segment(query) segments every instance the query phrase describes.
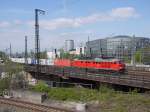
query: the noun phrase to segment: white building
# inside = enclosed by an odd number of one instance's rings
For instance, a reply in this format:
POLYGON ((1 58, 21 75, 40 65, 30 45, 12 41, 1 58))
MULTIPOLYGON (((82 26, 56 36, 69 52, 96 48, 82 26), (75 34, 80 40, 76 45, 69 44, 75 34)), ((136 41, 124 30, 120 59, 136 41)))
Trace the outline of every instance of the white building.
POLYGON ((77 55, 84 54, 85 54, 86 48, 87 47, 82 46, 84 47, 77 47, 76 49, 76 53, 77 55))
POLYGON ((47 58, 50 59, 55 59, 57 54, 58 58, 60 56, 60 52, 58 50, 56 54, 55 51, 50 51, 48 52, 47 53, 47 58))

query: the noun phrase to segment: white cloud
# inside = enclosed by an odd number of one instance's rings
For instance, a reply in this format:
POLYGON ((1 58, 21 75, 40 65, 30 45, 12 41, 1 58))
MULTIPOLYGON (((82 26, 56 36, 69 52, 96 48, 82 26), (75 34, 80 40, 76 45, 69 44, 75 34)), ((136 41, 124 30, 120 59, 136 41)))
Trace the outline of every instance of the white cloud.
MULTIPOLYGON (((110 21, 125 20, 131 18, 135 18, 139 16, 139 15, 133 7, 123 7, 121 8, 117 8, 110 10, 112 11, 108 11, 101 13, 91 14, 91 15, 83 17, 67 18, 59 18, 48 20, 40 20, 40 25, 43 29, 52 30, 63 28, 74 28, 82 26, 88 24, 90 24, 102 21, 110 21)), ((18 25, 26 24, 33 27, 34 23, 33 21, 23 22, 19 20, 15 20, 10 23, 8 22, 0 22, 0 27, 8 27, 18 25)))
POLYGON ((9 22, 3 21, 1 22, 0 23, 0 27, 3 28, 11 26, 11 24, 9 22))
POLYGON ((20 20, 14 20, 13 23, 17 25, 23 24, 22 23, 22 21, 20 20))
POLYGON ((24 24, 22 21, 18 20, 15 20, 11 21, 7 22, 9 21, 0 21, 0 28, 3 28, 4 31, 4 29, 8 30, 10 28, 16 28, 20 26, 21 28, 21 25, 25 25, 24 24))
MULTIPOLYGON (((122 7, 124 8, 120 8, 112 9, 111 11, 100 13, 94 14, 84 17, 68 18, 58 18, 50 20, 41 20, 40 23, 41 27, 48 30, 53 30, 61 28, 74 28, 82 26, 82 25, 94 23, 101 21, 113 21, 125 19, 134 18, 138 17, 139 15, 133 7, 122 7)), ((30 22, 28 23, 33 25, 33 22, 30 22)))
POLYGON ((64 26, 64 28, 69 27, 76 27, 80 26, 80 24, 76 19, 64 18, 57 18, 59 19, 49 20, 51 21, 44 20, 46 21, 41 21, 41 26, 46 29, 51 30, 59 28, 63 28, 64 26))
MULTIPOLYGON (((73 39, 77 42, 75 43, 80 43, 80 41, 87 41, 88 34, 89 36, 90 34, 90 38, 94 39, 94 37, 100 37, 98 36, 103 34, 97 34, 95 33, 97 32, 91 31, 95 29, 84 31, 80 30, 80 32, 70 32, 62 33, 58 31, 58 33, 54 32, 49 32, 49 31, 50 30, 54 30, 62 28, 77 28, 83 26, 87 24, 91 24, 103 21, 114 21, 130 19, 138 17, 139 14, 138 14, 134 8, 130 7, 123 7, 125 8, 120 8, 112 9, 112 10, 100 13, 92 14, 87 16, 71 18, 60 18, 45 20, 41 20, 41 17, 39 23, 40 24, 40 28, 47 29, 48 31, 45 30, 41 30, 40 34, 41 42, 41 48, 48 48, 51 46, 58 47, 58 46, 62 46, 65 39, 73 39)), ((11 42, 13 46, 13 49, 17 51, 18 50, 22 50, 21 47, 23 48, 24 44, 24 36, 27 35, 28 35, 29 49, 34 48, 34 26, 35 22, 33 21, 14 20, 10 21, 0 21, 0 29, 1 27, 0 34, 0 42, 1 40, 0 48, 6 48, 9 41, 10 42, 11 42)))
POLYGON ((138 14, 137 14, 135 9, 132 7, 126 7, 124 8, 120 8, 112 9, 111 14, 112 17, 120 18, 124 18, 137 17, 140 15, 138 14))

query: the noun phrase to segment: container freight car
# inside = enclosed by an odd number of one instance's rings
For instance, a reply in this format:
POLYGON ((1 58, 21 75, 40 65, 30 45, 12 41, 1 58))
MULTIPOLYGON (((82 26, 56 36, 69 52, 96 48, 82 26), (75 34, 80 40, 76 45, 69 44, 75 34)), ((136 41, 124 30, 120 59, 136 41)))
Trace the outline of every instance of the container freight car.
MULTIPOLYGON (((54 65, 54 59, 40 59, 40 65, 54 65)), ((25 62, 25 58, 10 58, 11 61, 16 63, 20 63, 24 64, 25 62)), ((28 58, 27 60, 28 64, 33 64, 31 65, 36 64, 37 64, 37 63, 36 59, 28 58)))

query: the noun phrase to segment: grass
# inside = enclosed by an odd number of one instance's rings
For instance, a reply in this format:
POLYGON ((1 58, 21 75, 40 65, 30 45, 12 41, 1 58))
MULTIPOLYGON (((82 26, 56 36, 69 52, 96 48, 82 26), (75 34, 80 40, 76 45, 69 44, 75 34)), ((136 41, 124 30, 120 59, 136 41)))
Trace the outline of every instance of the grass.
POLYGON ((108 96, 108 92, 107 94, 102 93, 104 94, 100 94, 105 96, 105 100, 101 99, 100 101, 101 109, 105 112, 110 112, 108 111, 113 112, 150 112, 150 97, 146 97, 145 95, 137 94, 139 93, 135 94, 129 93, 128 94, 120 93, 115 92, 113 95, 108 96))
POLYGON ((97 95, 96 96, 97 92, 96 91, 88 90, 89 89, 74 88, 52 88, 54 89, 50 89, 48 93, 49 98, 59 100, 75 101, 80 101, 84 102, 94 100, 96 99, 97 95))
POLYGON ((33 90, 40 91, 40 92, 43 91, 48 93, 48 97, 51 99, 65 101, 71 101, 82 102, 99 101, 100 111, 103 112, 150 112, 150 95, 145 95, 135 92, 137 91, 131 91, 133 92, 126 93, 115 91, 113 89, 105 87, 106 86, 101 87, 100 90, 93 90, 82 88, 49 88, 43 83, 40 82, 38 85, 33 88, 33 90), (45 89, 41 89, 41 88, 43 88, 45 89), (42 84, 42 87, 41 86, 42 84))

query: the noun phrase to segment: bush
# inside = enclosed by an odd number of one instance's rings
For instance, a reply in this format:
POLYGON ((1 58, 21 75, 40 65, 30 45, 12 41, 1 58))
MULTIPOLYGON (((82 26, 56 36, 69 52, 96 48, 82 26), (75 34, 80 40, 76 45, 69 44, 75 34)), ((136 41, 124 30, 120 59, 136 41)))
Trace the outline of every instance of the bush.
POLYGON ((3 78, 5 79, 0 79, 0 92, 2 92, 6 89, 9 89, 10 81, 10 79, 8 78, 3 78))
POLYGON ((98 90, 100 91, 81 88, 49 88, 42 82, 39 83, 39 84, 34 87, 34 89, 40 91, 40 92, 45 91, 43 92, 48 92, 48 97, 51 99, 65 101, 77 101, 81 102, 94 101, 99 101, 101 110, 103 112, 125 112, 129 111, 140 112, 146 111, 149 112, 150 104, 150 98, 145 96, 138 93, 136 89, 134 91, 124 94, 126 93, 114 91, 113 89, 106 87, 108 86, 103 86, 98 90), (140 110, 138 111, 133 111, 135 110, 140 110))
POLYGON ((33 90, 39 92, 48 92, 49 90, 48 84, 47 86, 44 82, 40 81, 37 85, 33 87, 33 90))
POLYGON ((96 93, 99 93, 95 90, 91 90, 82 88, 51 88, 48 93, 49 98, 58 100, 62 100, 65 101, 63 100, 76 101, 85 101, 96 100, 98 94, 96 93))

